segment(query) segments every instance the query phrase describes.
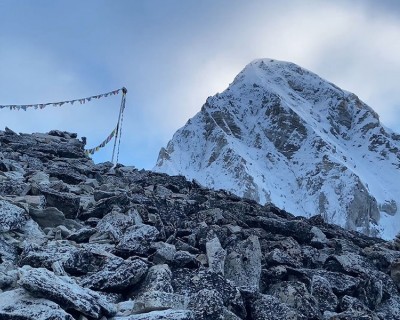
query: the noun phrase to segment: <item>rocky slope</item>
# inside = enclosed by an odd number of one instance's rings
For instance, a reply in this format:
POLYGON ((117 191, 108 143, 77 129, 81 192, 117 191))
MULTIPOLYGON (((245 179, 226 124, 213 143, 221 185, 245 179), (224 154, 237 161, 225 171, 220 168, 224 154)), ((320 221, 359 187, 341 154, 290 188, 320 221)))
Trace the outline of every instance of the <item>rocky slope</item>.
POLYGON ((208 99, 198 114, 187 122, 185 126, 177 131, 167 146, 161 150, 154 170, 170 174, 181 174, 190 179, 194 179, 211 188, 229 190, 238 195, 258 201, 262 204, 270 202, 296 215, 309 216, 320 213, 327 222, 338 224, 349 229, 360 231, 368 235, 378 235, 391 240, 400 230, 400 140, 400 136, 392 132, 380 123, 378 115, 355 95, 345 91, 295 64, 266 59, 252 62, 238 75, 227 90, 208 99))
POLYGON ((266 320, 299 319, 362 319, 387 320, 400 318, 400 244, 366 236, 325 223, 320 215, 310 218, 296 217, 271 205, 262 206, 251 200, 240 198, 228 192, 207 189, 180 176, 170 176, 109 163, 95 164, 84 155, 83 144, 74 134, 56 131, 45 134, 18 134, 8 130, 0 132, 0 319, 26 320, 67 319, 159 320, 164 319, 191 320, 200 319, 261 319, 266 320))

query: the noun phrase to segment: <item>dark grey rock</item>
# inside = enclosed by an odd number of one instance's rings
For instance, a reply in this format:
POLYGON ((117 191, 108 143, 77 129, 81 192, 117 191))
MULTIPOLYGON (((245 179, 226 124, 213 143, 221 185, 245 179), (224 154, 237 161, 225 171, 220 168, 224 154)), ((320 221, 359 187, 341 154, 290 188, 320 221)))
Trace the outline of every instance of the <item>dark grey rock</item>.
POLYGON ((152 242, 156 240, 160 232, 155 227, 144 224, 131 226, 127 229, 118 245, 116 247, 117 252, 120 252, 127 255, 143 255, 147 253, 150 248, 152 242))
POLYGON ((187 304, 185 300, 188 300, 184 296, 176 294, 160 291, 149 291, 142 294, 135 299, 135 305, 133 311, 136 313, 148 312, 153 311, 171 309, 185 309, 187 304))
POLYGON ((124 234, 127 229, 135 224, 134 217, 129 213, 124 213, 113 211, 103 217, 96 226, 96 230, 101 234, 105 233, 109 235, 111 239, 117 242, 121 241, 124 234))
POLYGON ((107 263, 108 257, 85 249, 78 249, 75 251, 70 253, 69 258, 62 264, 66 272, 74 276, 80 276, 85 275, 89 273, 99 272, 105 265, 107 263))
POLYGON ((18 251, 16 246, 12 245, 5 241, 5 240, 0 233, 0 264, 3 263, 7 262, 13 264, 17 263, 18 257, 18 251))
POLYGON ((30 185, 26 183, 20 181, 16 181, 11 179, 3 179, 5 180, 0 180, 0 195, 4 196, 8 195, 19 196, 25 196, 30 190, 30 185))
POLYGON ((397 297, 390 297, 390 298, 386 300, 386 301, 379 305, 379 307, 375 310, 380 319, 391 320, 400 319, 400 299, 397 297))
POLYGON ((224 274, 224 270, 226 254, 226 250, 223 249, 217 236, 210 240, 206 243, 206 249, 209 267, 212 272, 214 272, 224 274))
POLYGON ((66 276, 62 277, 54 275, 54 273, 42 268, 37 268, 35 269, 28 267, 20 269, 21 277, 18 283, 33 295, 37 297, 45 297, 45 298, 55 302, 65 309, 72 309, 91 317, 98 318, 103 314, 107 316, 112 316, 117 312, 112 305, 106 301, 106 299, 99 294, 91 290, 81 287, 72 279, 66 276))
POLYGON ((367 308, 365 304, 364 304, 358 299, 357 298, 345 295, 341 300, 340 303, 340 310, 343 311, 356 311, 367 312, 371 312, 371 310, 367 308))
POLYGON ((184 251, 178 250, 174 255, 172 263, 172 266, 179 268, 197 268, 199 265, 199 261, 197 260, 195 256, 186 251, 184 251))
POLYGON ((92 217, 96 217, 101 218, 112 211, 115 206, 120 208, 123 213, 128 209, 130 201, 128 196, 124 193, 122 193, 117 195, 97 201, 93 208, 91 208, 88 210, 80 213, 78 217, 83 220, 89 219, 87 218, 92 217))
POLYGON ((240 291, 229 281, 228 281, 220 274, 215 273, 208 270, 202 270, 198 272, 194 270, 185 268, 179 269, 173 271, 172 285, 174 292, 183 295, 196 295, 197 292, 203 289, 216 290, 223 300, 224 306, 228 308, 240 317, 245 318, 246 316, 246 309, 240 291))
POLYGON ((311 283, 314 276, 319 276, 327 280, 333 291, 335 295, 339 296, 348 295, 355 295, 359 286, 361 282, 361 279, 337 272, 332 272, 324 270, 306 269, 296 269, 288 268, 288 272, 292 278, 294 277, 307 283, 311 283))
POLYGON ((11 288, 15 288, 17 285, 18 275, 16 270, 7 270, 7 268, 0 268, 0 289, 3 290, 10 290, 11 288))
POLYGON ((255 236, 251 236, 247 239, 238 243, 233 247, 228 249, 228 254, 225 263, 225 274, 226 278, 232 281, 237 287, 259 290, 259 285, 261 273, 261 260, 262 254, 259 239, 255 236))
POLYGON ((174 291, 171 283, 172 279, 172 272, 167 264, 159 264, 149 268, 145 278, 141 286, 140 291, 141 292, 156 291, 160 292, 173 293, 174 291))
POLYGON ((223 301, 220 295, 216 290, 202 289, 196 295, 191 297, 190 302, 189 300, 188 308, 194 312, 196 319, 203 320, 209 320, 213 319, 217 320, 219 319, 224 320, 223 316, 224 306, 223 301))
POLYGON ((195 316, 192 311, 186 310, 166 310, 162 311, 154 311, 146 313, 121 317, 115 317, 111 319, 113 320, 172 320, 170 319, 179 320, 196 320, 195 316))
POLYGON ((29 210, 29 214, 33 220, 39 224, 43 228, 54 228, 61 225, 73 230, 74 229, 78 229, 82 228, 82 224, 72 219, 67 219, 62 211, 54 207, 48 207, 44 209, 30 208, 29 210))
POLYGON ((6 232, 12 230, 16 230, 22 228, 28 219, 29 218, 25 210, 7 201, 0 199, 0 232, 6 232))
POLYGON ((70 314, 66 312, 57 304, 46 299, 34 297, 30 295, 23 289, 17 289, 0 293, 0 319, 13 319, 36 320, 73 320, 74 318, 70 314))
POLYGON ((38 186, 34 193, 38 195, 44 195, 46 199, 47 206, 56 208, 60 210, 64 214, 66 218, 70 218, 72 219, 76 218, 79 211, 80 203, 80 197, 66 192, 60 192, 50 188, 46 186, 40 185, 42 186, 38 186))
POLYGON ((283 303, 298 311, 300 315, 304 316, 305 319, 320 319, 322 315, 319 310, 317 301, 309 292, 304 284, 304 283, 293 281, 285 281, 274 285, 270 288, 269 293, 279 299, 281 303, 283 303))
POLYGON ((314 275, 312 279, 311 286, 311 294, 317 301, 320 312, 323 313, 326 311, 335 311, 338 305, 338 298, 333 292, 332 288, 327 279, 317 275, 314 275))
POLYGON ((285 304, 281 303, 276 297, 270 295, 260 294, 250 295, 247 301, 248 306, 250 313, 251 319, 258 320, 279 320, 283 319, 290 320, 295 320, 306 319, 303 317, 299 316, 296 310, 291 308, 285 304))
POLYGON ((108 260, 103 269, 84 278, 81 282, 83 286, 96 290, 121 293, 131 288, 143 278, 148 269, 148 265, 140 259, 128 260, 124 260, 121 258, 116 257, 108 260))
POLYGON ((61 240, 53 240, 46 243, 38 244, 26 243, 20 256, 19 265, 21 266, 28 265, 32 267, 37 268, 43 267, 51 270, 53 263, 58 262, 62 263, 70 258, 73 253, 78 250, 76 247, 70 245, 69 242, 61 240))
POLYGON ((67 239, 78 243, 87 242, 89 241, 90 237, 96 233, 96 228, 84 227, 72 233, 67 237, 67 239))
POLYGON ((156 242, 152 244, 152 249, 156 250, 156 251, 153 256, 152 259, 153 262, 159 264, 166 263, 170 263, 174 260, 175 252, 176 254, 176 249, 174 245, 168 243, 162 242, 156 242))

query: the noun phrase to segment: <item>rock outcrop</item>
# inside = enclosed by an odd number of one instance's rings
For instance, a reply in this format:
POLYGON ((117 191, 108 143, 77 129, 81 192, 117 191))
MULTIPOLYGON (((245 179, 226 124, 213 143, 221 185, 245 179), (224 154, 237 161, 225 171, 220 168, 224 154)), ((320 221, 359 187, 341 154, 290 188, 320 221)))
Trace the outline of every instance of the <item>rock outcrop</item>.
POLYGON ((262 206, 254 201, 238 197, 226 191, 209 190, 194 181, 190 182, 181 176, 171 176, 109 163, 95 164, 84 154, 83 145, 74 134, 56 131, 45 134, 17 134, 8 130, 0 132, 0 183, 13 187, 0 189, 0 318, 29 320, 62 319, 158 320, 245 319, 325 319, 400 319, 400 248, 398 241, 390 242, 370 237, 326 223, 321 216, 296 217, 270 204, 262 206))

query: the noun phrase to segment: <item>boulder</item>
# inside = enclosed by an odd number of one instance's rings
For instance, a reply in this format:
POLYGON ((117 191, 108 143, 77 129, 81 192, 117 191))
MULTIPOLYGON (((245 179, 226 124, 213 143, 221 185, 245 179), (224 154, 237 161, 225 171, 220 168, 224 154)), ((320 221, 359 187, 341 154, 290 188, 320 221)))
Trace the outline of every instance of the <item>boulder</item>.
POLYGON ((17 285, 18 275, 16 270, 7 270, 7 268, 1 268, 0 266, 0 290, 10 290, 10 288, 15 288, 17 285))
POLYGON ((302 317, 299 317, 297 311, 291 308, 285 304, 280 302, 278 298, 270 295, 260 294, 258 293, 253 295, 249 295, 247 299, 248 308, 250 313, 250 319, 257 320, 283 320, 281 319, 290 320, 306 320, 302 317))
POLYGON ((55 320, 75 320, 70 314, 66 312, 57 304, 47 299, 34 297, 30 295, 22 288, 17 289, 0 293, 0 319, 13 319, 36 320, 46 320, 50 319, 55 320))
POLYGON ((39 185, 35 191, 34 190, 35 195, 44 195, 48 207, 54 207, 60 210, 64 214, 66 218, 70 218, 72 219, 76 218, 79 211, 80 205, 80 197, 66 192, 60 192, 53 189, 49 187, 43 185, 39 185))
POLYGON ((173 320, 171 319, 178 320, 198 320, 196 319, 194 313, 188 310, 164 310, 162 311, 154 311, 146 313, 127 316, 121 317, 115 317, 110 320, 173 320))
POLYGON ((95 273, 100 271, 105 265, 107 263, 108 257, 104 255, 93 252, 87 249, 82 248, 70 253, 69 257, 63 264, 65 271, 71 275, 76 276, 80 276, 85 275, 89 273, 95 273))
POLYGON ((17 230, 23 227, 29 217, 24 209, 21 208, 7 201, 0 199, 0 232, 6 232, 12 230, 17 230))
POLYGON ((159 264, 149 268, 140 290, 140 292, 156 291, 160 292, 173 293, 174 291, 171 283, 172 279, 172 272, 167 264, 159 264))
POLYGON ((20 255, 20 259, 18 263, 21 266, 28 265, 36 268, 43 267, 49 269, 51 269, 52 264, 55 262, 60 262, 62 263, 70 258, 73 253, 78 250, 75 246, 70 246, 68 242, 61 240, 53 240, 43 243, 24 243, 22 252, 20 255))
POLYGON ((18 203, 24 203, 28 205, 28 207, 30 207, 38 209, 44 209, 45 205, 46 205, 46 201, 45 197, 41 195, 42 196, 24 195, 26 196, 21 196, 12 198, 12 201, 18 203))
POLYGON ((118 245, 116 246, 116 250, 122 254, 129 255, 142 255, 146 254, 149 250, 151 246, 151 242, 155 241, 159 234, 159 231, 154 227, 149 225, 143 224, 131 226, 127 229, 118 245))
POLYGON ((11 264, 15 264, 19 257, 17 247, 14 245, 8 243, 0 234, 0 264, 7 262, 7 263, 11 264))
POLYGON ((107 198, 101 199, 95 203, 94 207, 90 208, 86 211, 80 212, 78 217, 83 220, 86 220, 91 217, 96 217, 101 218, 112 211, 114 207, 118 207, 123 212, 127 211, 129 207, 130 201, 128 196, 124 192, 117 195, 107 198))
POLYGON ((217 319, 223 320, 224 312, 224 304, 222 299, 220 295, 216 290, 202 289, 195 295, 191 296, 189 301, 188 308, 193 311, 196 319, 201 320, 205 320, 212 319, 219 320, 217 319))
POLYGON ((135 224, 133 216, 116 211, 112 211, 103 217, 99 222, 96 227, 97 232, 102 234, 106 233, 113 239, 117 242, 121 241, 124 234, 127 229, 135 224))
POLYGON ((239 242, 234 246, 227 249, 228 253, 225 260, 225 277, 233 282, 238 287, 258 290, 261 276, 261 260, 262 254, 259 240, 257 236, 250 236, 249 238, 243 241, 239 242))
POLYGON ((81 282, 83 286, 96 290, 111 292, 122 293, 131 288, 143 278, 148 269, 148 265, 140 259, 124 260, 121 258, 116 257, 108 260, 103 269, 97 272, 84 277, 81 282))
POLYGON ((90 317, 100 318, 102 314, 110 317, 116 313, 114 306, 109 303, 106 299, 99 294, 89 289, 84 288, 78 285, 72 278, 65 276, 56 276, 54 273, 43 268, 38 268, 34 269, 29 267, 20 268, 21 276, 19 282, 20 285, 34 296, 45 298, 57 303, 65 310, 72 309, 90 317))
POLYGON ((304 283, 295 281, 283 281, 272 286, 269 291, 270 294, 278 298, 280 302, 285 304, 298 311, 298 313, 306 319, 321 319, 321 314, 318 307, 318 303, 316 299, 310 294, 306 287, 304 283))
POLYGON ((218 273, 224 274, 224 267, 226 254, 226 250, 223 249, 218 238, 219 237, 214 237, 214 238, 206 242, 206 249, 209 267, 211 271, 218 273))
POLYGON ((140 313, 160 310, 171 309, 185 309, 185 296, 166 292, 160 291, 155 291, 151 291, 145 292, 139 296, 135 300, 135 305, 133 311, 136 313, 140 313))
POLYGON ((44 209, 34 208, 29 208, 29 214, 33 220, 39 224, 43 228, 54 228, 61 225, 73 230, 74 229, 79 230, 83 226, 78 222, 72 219, 66 219, 66 218, 63 212, 55 207, 48 207, 44 209))
POLYGON ((400 289, 400 259, 394 261, 393 262, 390 266, 390 275, 393 280, 396 284, 399 289, 400 289))
POLYGON ((186 251, 178 250, 174 255, 173 260, 171 264, 173 267, 182 268, 197 268, 200 264, 196 257, 190 253, 186 251))
POLYGON ((201 270, 197 271, 192 269, 183 268, 181 269, 173 270, 172 285, 175 293, 183 295, 189 295, 195 297, 199 291, 203 289, 214 290, 217 292, 223 301, 224 306, 240 317, 245 318, 247 313, 241 293, 238 288, 234 286, 234 284, 226 279, 220 274, 215 273, 208 270, 201 270))
POLYGON ((400 319, 400 299, 397 297, 391 297, 385 301, 379 305, 379 306, 375 311, 377 315, 378 315, 380 319, 389 320, 395 320, 400 319))
POLYGON ((332 288, 328 280, 323 277, 317 275, 313 275, 311 282, 311 294, 317 301, 320 312, 323 313, 326 311, 335 311, 338 305, 338 298, 333 292, 332 288))
POLYGON ((82 228, 70 234, 67 238, 69 240, 78 243, 88 242, 91 236, 95 234, 97 232, 95 228, 87 227, 82 227, 82 228))
POLYGON ((174 257, 176 253, 176 249, 174 245, 168 243, 162 242, 156 242, 152 244, 152 249, 156 250, 151 260, 155 263, 161 264, 166 263, 171 263, 174 259, 174 257))

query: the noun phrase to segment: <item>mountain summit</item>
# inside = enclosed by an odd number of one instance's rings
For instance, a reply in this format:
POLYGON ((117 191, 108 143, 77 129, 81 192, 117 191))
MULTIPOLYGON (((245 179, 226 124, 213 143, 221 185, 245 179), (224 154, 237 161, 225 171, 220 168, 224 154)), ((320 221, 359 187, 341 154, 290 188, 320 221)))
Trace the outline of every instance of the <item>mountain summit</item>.
POLYGON ((381 124, 378 114, 354 94, 341 89, 311 72, 292 63, 268 59, 260 59, 250 63, 236 77, 231 85, 223 92, 207 99, 201 110, 180 129, 175 134, 167 146, 160 151, 155 170, 173 175, 180 174, 216 189, 227 189, 238 195, 255 200, 263 204, 271 202, 291 213, 308 217, 320 213, 327 222, 333 223, 371 235, 392 238, 400 231, 400 136, 381 124))

